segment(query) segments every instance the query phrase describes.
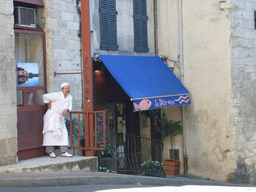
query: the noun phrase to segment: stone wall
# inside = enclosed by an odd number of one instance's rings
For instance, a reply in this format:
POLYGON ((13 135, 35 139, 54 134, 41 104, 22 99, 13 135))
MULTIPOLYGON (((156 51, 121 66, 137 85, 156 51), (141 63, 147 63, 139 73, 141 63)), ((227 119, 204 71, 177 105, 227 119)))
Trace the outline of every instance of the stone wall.
POLYGON ((236 136, 235 151, 236 149, 236 160, 235 183, 256 183, 256 129, 255 125, 256 121, 255 117, 256 115, 256 102, 255 98, 256 92, 256 53, 255 49, 256 41, 256 32, 254 24, 254 12, 256 9, 256 0, 232 0, 231 9, 231 40, 230 44, 231 48, 231 58, 232 64, 231 68, 232 84, 233 97, 232 108, 231 121, 234 128, 234 133, 236 136))
POLYGON ((17 119, 16 96, 16 67, 14 59, 14 35, 13 26, 14 22, 13 13, 13 0, 5 0, 1 1, 0 12, 0 37, 1 41, 0 48, 0 78, 1 76, 0 85, 0 112, 1 116, 0 123, 0 166, 15 163, 17 158, 17 119))
POLYGON ((183 1, 183 23, 184 31, 183 35, 184 49, 184 84, 190 93, 191 103, 185 107, 185 113, 186 137, 188 160, 188 173, 198 176, 215 180, 222 181, 230 180, 235 171, 236 166, 235 159, 235 147, 234 149, 235 137, 230 119, 232 96, 231 78, 230 43, 230 14, 229 1, 203 0, 195 1, 183 1))
MULTIPOLYGON (((234 140, 233 129, 231 125, 230 118, 232 92, 231 89, 231 67, 229 42, 230 38, 230 18, 229 1, 204 0, 188 1, 183 0, 182 3, 183 25, 183 33, 179 34, 179 8, 178 1, 169 1, 158 3, 158 29, 159 55, 165 55, 173 58, 179 61, 179 35, 182 35, 183 43, 183 49, 184 85, 190 93, 191 104, 185 106, 185 128, 186 134, 184 140, 186 144, 183 150, 187 152, 188 160, 188 173, 194 175, 215 180, 226 181, 235 171, 234 146, 234 140)), ((174 110, 170 113, 177 114, 179 112, 174 110)))
POLYGON ((80 25, 80 14, 77 8, 76 0, 44 0, 45 7, 38 11, 39 15, 39 22, 41 26, 45 29, 46 35, 46 52, 48 87, 48 92, 60 91, 60 87, 61 83, 66 82, 70 83, 71 89, 71 94, 73 97, 73 110, 82 110, 82 74, 58 75, 54 76, 54 72, 59 73, 67 73, 80 72, 82 71, 81 52, 81 41, 80 34, 81 36, 80 25))

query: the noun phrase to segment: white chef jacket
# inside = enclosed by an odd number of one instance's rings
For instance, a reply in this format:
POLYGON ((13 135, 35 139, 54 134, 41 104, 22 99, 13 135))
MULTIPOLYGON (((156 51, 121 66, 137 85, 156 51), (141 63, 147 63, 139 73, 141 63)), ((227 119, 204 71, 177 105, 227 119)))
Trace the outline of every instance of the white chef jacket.
POLYGON ((48 103, 51 102, 51 109, 48 109, 44 116, 43 138, 43 146, 69 146, 68 134, 67 129, 65 123, 65 117, 62 116, 63 111, 66 109, 72 110, 72 97, 69 93, 66 99, 61 91, 59 92, 49 93, 43 95, 43 99, 44 103, 48 103))

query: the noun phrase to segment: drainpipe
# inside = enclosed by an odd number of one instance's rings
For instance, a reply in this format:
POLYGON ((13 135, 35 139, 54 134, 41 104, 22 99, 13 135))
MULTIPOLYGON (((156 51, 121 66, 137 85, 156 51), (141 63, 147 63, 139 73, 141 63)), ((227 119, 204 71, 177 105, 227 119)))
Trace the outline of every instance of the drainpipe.
POLYGON ((157 26, 157 0, 155 0, 153 1, 154 11, 154 46, 155 56, 158 56, 158 41, 157 26))
MULTIPOLYGON (((93 78, 92 74, 93 70, 92 68, 91 49, 90 26, 90 7, 89 0, 82 0, 81 3, 81 27, 82 47, 82 60, 83 80, 83 97, 84 111, 87 112, 93 111, 93 78)), ((90 150, 86 150, 85 152, 85 156, 94 156, 94 151, 90 150)), ((89 146, 89 135, 85 133, 85 141, 88 143, 85 145, 89 146)))
MULTIPOLYGON (((183 17, 182 4, 182 0, 179 0, 179 58, 181 66, 180 70, 181 72, 181 81, 183 85, 184 83, 184 66, 183 49, 183 17)), ((186 139, 187 137, 186 133, 185 115, 185 105, 182 105, 182 113, 183 131, 183 154, 184 162, 183 160, 184 166, 184 175, 186 175, 188 171, 188 165, 187 148, 187 144, 186 139)))

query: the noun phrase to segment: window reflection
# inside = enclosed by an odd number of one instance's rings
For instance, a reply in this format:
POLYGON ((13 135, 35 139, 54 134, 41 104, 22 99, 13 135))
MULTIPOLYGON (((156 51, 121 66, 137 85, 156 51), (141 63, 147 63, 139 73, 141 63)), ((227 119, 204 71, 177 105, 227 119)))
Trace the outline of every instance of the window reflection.
POLYGON ((33 92, 27 92, 27 104, 29 105, 33 105, 34 103, 34 96, 33 92))

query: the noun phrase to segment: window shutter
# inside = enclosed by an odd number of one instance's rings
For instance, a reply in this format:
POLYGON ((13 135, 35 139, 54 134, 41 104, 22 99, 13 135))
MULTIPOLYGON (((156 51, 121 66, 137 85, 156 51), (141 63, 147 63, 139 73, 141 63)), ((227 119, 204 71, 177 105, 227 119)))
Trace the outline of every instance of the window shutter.
POLYGON ((133 8, 134 14, 134 16, 133 14, 134 20, 134 51, 139 52, 140 50, 140 30, 141 32, 140 25, 140 15, 139 4, 139 0, 134 0, 134 5, 133 3, 134 9, 133 8))
POLYGON ((141 46, 142 52, 147 52, 149 51, 148 44, 148 30, 147 25, 148 21, 147 12, 147 3, 146 5, 147 0, 141 0, 141 29, 142 27, 141 32, 142 33, 141 36, 142 36, 141 41, 141 46))
POLYGON ((118 49, 117 42, 117 29, 116 14, 117 14, 116 9, 116 0, 108 0, 109 4, 109 15, 110 13, 109 20, 110 25, 109 27, 110 31, 110 35, 109 44, 111 50, 116 50, 118 49))
POLYGON ((147 52, 149 51, 148 44, 148 39, 147 34, 148 36, 147 29, 147 22, 148 18, 147 15, 147 11, 146 0, 134 0, 134 51, 139 52, 147 52))
POLYGON ((104 0, 100 0, 100 41, 101 43, 100 48, 104 50, 117 50, 118 46, 117 45, 117 36, 116 17, 116 0, 107 0, 109 1, 104 0))
POLYGON ((100 48, 106 50, 108 47, 108 39, 109 35, 108 24, 108 10, 107 1, 103 0, 98 1, 100 2, 100 33, 100 48))

